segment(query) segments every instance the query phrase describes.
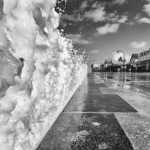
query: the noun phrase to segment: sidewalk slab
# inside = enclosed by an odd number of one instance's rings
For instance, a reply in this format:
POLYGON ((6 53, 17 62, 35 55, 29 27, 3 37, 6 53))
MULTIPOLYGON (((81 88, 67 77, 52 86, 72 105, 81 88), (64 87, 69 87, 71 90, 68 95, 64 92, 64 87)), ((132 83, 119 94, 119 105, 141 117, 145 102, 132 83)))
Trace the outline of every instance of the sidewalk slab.
POLYGON ((146 117, 144 117, 137 113, 115 113, 115 115, 118 121, 125 132, 132 143, 134 148, 134 150, 149 150, 150 148, 150 117, 144 116, 146 117))
POLYGON ((38 150, 106 150, 104 149, 111 150, 133 150, 133 148, 130 142, 122 129, 113 114, 97 114, 85 113, 87 114, 82 113, 78 114, 74 113, 62 113, 51 129, 47 134, 45 138, 39 147, 38 150))

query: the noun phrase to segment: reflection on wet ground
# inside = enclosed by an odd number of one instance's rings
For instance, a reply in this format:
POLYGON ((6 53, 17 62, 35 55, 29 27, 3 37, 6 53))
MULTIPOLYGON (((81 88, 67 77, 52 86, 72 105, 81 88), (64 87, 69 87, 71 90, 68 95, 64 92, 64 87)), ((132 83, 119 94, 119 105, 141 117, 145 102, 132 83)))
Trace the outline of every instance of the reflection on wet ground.
POLYGON ((109 78, 113 78, 119 81, 120 80, 124 79, 124 78, 134 82, 135 81, 145 81, 150 82, 150 73, 133 73, 129 72, 131 73, 125 72, 103 72, 99 73, 99 74, 101 78, 106 78, 107 80, 107 76, 109 78))
MULTIPOLYGON (((104 79, 105 81, 105 83, 109 83, 110 78, 111 79, 113 80, 115 84, 122 83, 128 84, 131 87, 128 87, 132 89, 133 87, 138 88, 145 91, 150 92, 150 73, 136 73, 120 72, 105 72, 101 73, 97 74, 99 73, 96 74, 99 75, 101 79, 104 79)), ((111 83, 113 83, 112 80, 111 83)))

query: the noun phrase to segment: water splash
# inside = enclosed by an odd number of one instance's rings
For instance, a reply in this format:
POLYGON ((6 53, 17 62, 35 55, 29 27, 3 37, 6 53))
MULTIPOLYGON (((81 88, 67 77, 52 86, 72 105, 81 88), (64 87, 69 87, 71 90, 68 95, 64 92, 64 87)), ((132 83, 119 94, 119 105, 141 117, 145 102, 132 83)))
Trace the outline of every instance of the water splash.
MULTIPOLYGON (((9 53, 11 57, 7 62, 11 62, 16 61, 19 64, 12 66, 12 68, 17 68, 17 65, 22 63, 19 76, 17 69, 17 73, 12 73, 13 84, 10 83, 0 100, 0 123, 1 127, 0 132, 0 147, 4 150, 26 150, 31 149, 32 145, 41 135, 44 127, 43 124, 45 118, 48 117, 50 112, 54 109, 54 112, 59 109, 60 105, 62 104, 66 93, 72 91, 81 77, 82 79, 86 70, 86 65, 82 63, 84 59, 82 55, 76 55, 70 40, 65 37, 63 37, 58 29, 60 16, 55 10, 56 0, 4 0, 3 9, 3 18, 0 22, 1 26, 0 31, 1 32, 0 39, 0 47, 3 51, 4 54, 9 53)), ((8 79, 8 71, 2 80, 8 79)))

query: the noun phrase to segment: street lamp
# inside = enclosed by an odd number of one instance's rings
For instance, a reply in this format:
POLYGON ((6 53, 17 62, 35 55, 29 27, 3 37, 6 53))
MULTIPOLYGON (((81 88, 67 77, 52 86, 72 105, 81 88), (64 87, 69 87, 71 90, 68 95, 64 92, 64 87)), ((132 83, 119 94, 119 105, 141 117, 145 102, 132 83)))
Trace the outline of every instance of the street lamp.
POLYGON ((123 72, 125 69, 125 54, 123 50, 117 50, 117 54, 118 53, 122 52, 123 54, 123 72))

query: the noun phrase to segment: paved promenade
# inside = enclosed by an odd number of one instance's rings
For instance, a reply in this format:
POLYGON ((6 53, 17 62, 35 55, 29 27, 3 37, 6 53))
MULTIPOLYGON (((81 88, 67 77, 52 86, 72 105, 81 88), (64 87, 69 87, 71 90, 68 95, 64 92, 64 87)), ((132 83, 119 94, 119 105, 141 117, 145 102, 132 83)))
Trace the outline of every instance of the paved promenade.
MULTIPOLYGON (((139 86, 136 86, 129 77, 130 76, 122 77, 122 76, 118 78, 118 75, 115 75, 103 73, 96 73, 94 74, 88 74, 88 76, 83 83, 78 89, 64 110, 55 123, 46 135, 38 149, 39 150, 150 150, 150 97, 144 93, 140 92, 134 89, 145 90, 140 86, 141 84, 139 82, 144 80, 138 80, 139 86)), ((150 89, 146 88, 148 93, 150 89)), ((145 84, 144 88, 149 84, 145 84)))

